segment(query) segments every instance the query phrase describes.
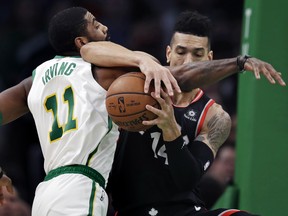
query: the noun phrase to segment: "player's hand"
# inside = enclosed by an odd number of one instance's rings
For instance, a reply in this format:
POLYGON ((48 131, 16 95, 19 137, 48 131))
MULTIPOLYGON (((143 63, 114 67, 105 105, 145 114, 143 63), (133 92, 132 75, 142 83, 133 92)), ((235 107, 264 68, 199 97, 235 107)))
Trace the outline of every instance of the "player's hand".
POLYGON ((3 191, 3 187, 6 187, 7 191, 11 193, 13 193, 13 189, 12 182, 10 178, 4 174, 0 180, 0 205, 3 205, 4 197, 3 191))
POLYGON ((256 79, 260 79, 261 78, 260 74, 263 74, 268 80, 271 84, 275 84, 276 82, 276 81, 282 86, 286 86, 286 84, 282 78, 281 75, 281 73, 276 71, 272 65, 259 59, 253 57, 247 59, 244 65, 244 68, 245 70, 254 72, 256 79))
POLYGON ((169 69, 163 66, 151 58, 149 57, 145 57, 145 61, 144 59, 139 66, 141 72, 145 74, 146 78, 144 86, 144 93, 148 93, 151 82, 154 80, 155 94, 157 99, 158 97, 159 99, 160 95, 161 83, 163 82, 164 85, 167 90, 168 94, 173 97, 174 91, 173 93, 174 88, 179 94, 181 91, 179 86, 176 80, 172 74, 171 73, 169 69))
POLYGON ((157 100, 160 105, 161 109, 158 109, 150 105, 146 105, 146 109, 152 112, 159 117, 156 118, 156 119, 148 121, 141 122, 145 125, 156 125, 162 130, 163 134, 163 139, 166 141, 171 141, 175 139, 181 135, 181 132, 174 115, 174 110, 172 105, 172 101, 169 95, 166 93, 161 89, 161 97, 159 98, 156 97, 154 92, 151 93, 152 97, 153 97, 157 100))

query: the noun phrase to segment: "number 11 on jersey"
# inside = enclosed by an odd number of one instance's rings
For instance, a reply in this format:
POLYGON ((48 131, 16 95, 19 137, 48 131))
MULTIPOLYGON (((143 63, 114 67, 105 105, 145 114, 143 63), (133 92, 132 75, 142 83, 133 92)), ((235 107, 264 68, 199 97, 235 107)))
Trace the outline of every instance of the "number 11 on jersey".
POLYGON ((61 100, 57 98, 57 94, 53 94, 47 97, 44 103, 45 108, 47 112, 51 112, 54 118, 54 119, 50 133, 49 131, 50 142, 53 142, 61 138, 65 132, 67 132, 73 130, 77 128, 77 119, 74 115, 74 97, 73 90, 71 86, 68 87, 64 89, 63 100, 62 102, 68 106, 67 121, 63 126, 59 125, 58 114, 58 107, 61 103, 61 100), (57 102, 60 100, 60 103, 57 102))

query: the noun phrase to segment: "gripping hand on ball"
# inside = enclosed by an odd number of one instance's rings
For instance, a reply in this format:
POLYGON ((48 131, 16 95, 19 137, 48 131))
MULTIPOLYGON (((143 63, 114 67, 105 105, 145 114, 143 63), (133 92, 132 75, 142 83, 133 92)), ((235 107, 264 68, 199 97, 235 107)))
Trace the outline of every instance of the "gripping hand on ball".
POLYGON ((161 89, 161 97, 159 98, 156 97, 154 92, 151 93, 152 97, 153 97, 157 100, 160 105, 161 109, 158 109, 152 106, 148 105, 146 105, 146 109, 152 112, 158 116, 156 119, 148 121, 141 122, 145 125, 156 125, 161 129, 163 133, 163 137, 164 141, 170 141, 174 140, 180 136, 181 135, 181 131, 179 126, 176 121, 173 108, 172 103, 170 96, 161 89))
POLYGON ((149 88, 152 81, 153 79, 154 81, 155 95, 158 99, 160 96, 161 83, 163 83, 167 91, 170 96, 173 96, 174 92, 173 93, 174 88, 177 92, 181 92, 180 88, 176 80, 168 68, 163 66, 157 62, 152 57, 143 55, 142 59, 140 62, 139 67, 142 73, 145 74, 146 78, 144 86, 144 92, 147 93, 149 92, 149 88))

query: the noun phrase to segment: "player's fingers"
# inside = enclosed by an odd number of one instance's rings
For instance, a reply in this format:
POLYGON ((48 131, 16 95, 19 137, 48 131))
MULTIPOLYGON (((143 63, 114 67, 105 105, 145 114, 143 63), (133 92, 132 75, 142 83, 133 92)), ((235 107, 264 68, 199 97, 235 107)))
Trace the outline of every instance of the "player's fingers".
POLYGON ((12 183, 11 179, 7 177, 8 179, 8 183, 6 187, 7 191, 12 194, 14 193, 12 192, 14 192, 12 183))
MULTIPOLYGON (((181 90, 176 79, 175 78, 170 72, 169 74, 169 78, 170 82, 175 90, 176 92, 181 93, 181 90)), ((169 95, 172 96, 174 95, 169 95)))
POLYGON ((274 77, 271 79, 274 79, 275 84, 276 82, 276 81, 282 86, 286 86, 286 84, 282 78, 282 76, 281 78, 282 74, 281 72, 277 72, 271 65, 268 65, 268 71, 270 75, 270 76, 274 77))
POLYGON ((167 93, 171 96, 175 95, 174 94, 172 85, 170 80, 167 76, 163 76, 162 81, 166 89, 167 93))
POLYGON ((254 72, 254 76, 257 78, 255 79, 260 79, 260 75, 259 68, 258 66, 252 63, 252 65, 254 72))
POLYGON ((154 107, 150 105, 146 105, 145 108, 149 111, 150 111, 156 115, 159 116, 161 114, 161 110, 154 107))
POLYGON ((151 92, 151 96, 158 102, 162 110, 164 110, 166 108, 167 104, 167 103, 164 97, 165 97, 165 96, 163 97, 163 95, 166 95, 167 98, 168 97, 167 93, 164 92, 162 88, 161 91, 161 95, 163 98, 159 97, 157 98, 155 94, 155 92, 151 92))
POLYGON ((150 92, 149 91, 150 84, 152 79, 151 76, 147 75, 146 76, 144 86, 144 92, 146 93, 150 92))
POLYGON ((264 77, 265 76, 271 84, 275 84, 276 82, 275 81, 268 70, 265 68, 263 70, 264 77))
POLYGON ((274 79, 282 86, 286 86, 286 84, 282 78, 281 75, 282 74, 278 72, 278 73, 274 75, 274 79))
POLYGON ((172 103, 172 101, 170 95, 168 95, 162 88, 161 91, 161 95, 163 99, 164 99, 166 104, 171 105, 172 103))
POLYGON ((144 125, 151 126, 159 124, 158 123, 157 117, 156 119, 148 121, 142 121, 142 124, 144 125))
POLYGON ((277 72, 271 64, 268 64, 267 66, 269 74, 272 76, 276 84, 276 80, 281 86, 286 86, 286 84, 282 78, 282 76, 281 78, 282 74, 281 72, 277 72))
POLYGON ((252 58, 250 60, 249 58, 246 62, 245 66, 245 70, 253 71, 254 75, 256 79, 260 79, 260 71, 261 61, 260 61, 256 59, 256 60, 252 58))
POLYGON ((9 186, 6 186, 8 192, 12 194, 14 193, 13 186, 11 185, 7 185, 9 186))
POLYGON ((158 98, 160 97, 161 81, 161 80, 157 78, 155 78, 154 81, 155 97, 158 98))
MULTIPOLYGON (((4 182, 5 182, 5 186, 7 190, 9 193, 13 193, 13 189, 12 180, 7 176, 5 175, 2 177, 4 182)), ((2 187, 1 188, 2 190, 2 187)))

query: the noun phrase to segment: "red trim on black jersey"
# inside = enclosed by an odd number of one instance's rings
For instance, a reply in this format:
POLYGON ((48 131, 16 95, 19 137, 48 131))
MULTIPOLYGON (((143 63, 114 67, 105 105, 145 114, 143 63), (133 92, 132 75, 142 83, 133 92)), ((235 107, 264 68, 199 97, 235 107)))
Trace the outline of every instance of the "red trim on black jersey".
POLYGON ((203 96, 204 92, 200 89, 195 96, 195 97, 192 101, 191 103, 193 103, 197 101, 203 96))
MULTIPOLYGON (((200 89, 199 90, 196 94, 194 98, 190 103, 191 104, 197 101, 203 96, 204 92, 200 89)), ((173 103, 173 106, 176 107, 181 108, 186 107, 188 106, 180 106, 176 104, 173 103)))
POLYGON ((197 125, 195 137, 197 137, 201 130, 205 119, 209 109, 209 108, 216 102, 212 99, 211 98, 205 106, 202 112, 197 125))
POLYGON ((218 215, 221 216, 228 216, 233 215, 231 214, 241 211, 237 209, 230 209, 225 211, 218 215))

